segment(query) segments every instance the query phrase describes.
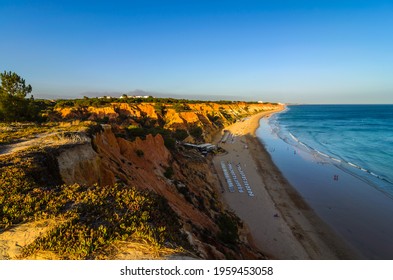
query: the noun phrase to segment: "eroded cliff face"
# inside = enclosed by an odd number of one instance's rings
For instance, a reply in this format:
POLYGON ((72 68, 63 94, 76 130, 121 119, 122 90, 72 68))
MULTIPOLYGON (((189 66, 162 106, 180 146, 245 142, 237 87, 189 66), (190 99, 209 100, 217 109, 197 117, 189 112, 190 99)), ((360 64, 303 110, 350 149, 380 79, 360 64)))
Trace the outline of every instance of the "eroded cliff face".
POLYGON ((91 185, 95 183, 100 182, 100 171, 101 161, 97 153, 93 149, 90 143, 81 145, 70 148, 63 152, 57 157, 58 161, 59 169, 62 180, 67 184, 73 184, 77 182, 84 185, 91 185))
MULTIPOLYGON (((176 105, 170 104, 160 104, 160 106, 154 103, 140 103, 136 104, 120 103, 112 103, 105 107, 100 107, 68 108, 69 107, 56 109, 63 119, 83 118, 91 120, 98 120, 106 118, 113 122, 121 120, 129 123, 138 125, 141 119, 148 119, 153 122, 159 121, 164 124, 163 127, 169 130, 183 129, 187 131, 194 127, 199 127, 203 128, 203 139, 208 142, 211 141, 214 136, 220 129, 238 119, 248 115, 263 111, 277 109, 283 105, 264 103, 265 104, 239 102, 226 104, 212 103, 199 103, 183 104, 180 108, 176 105)), ((187 141, 195 141, 190 136, 187 141)))
POLYGON ((74 147, 63 151, 58 157, 60 173, 66 183, 92 184, 97 183, 104 187, 120 181, 140 189, 147 189, 157 193, 166 198, 171 208, 179 215, 182 225, 181 231, 187 236, 189 242, 200 257, 207 259, 244 258, 258 258, 263 257, 250 244, 245 233, 240 236, 240 240, 236 246, 229 245, 217 239, 221 231, 217 223, 217 218, 225 212, 225 208, 218 198, 218 182, 209 165, 208 161, 197 152, 180 149, 176 152, 171 152, 165 147, 163 138, 159 134, 155 136, 148 135, 144 141, 138 138, 134 141, 129 141, 115 136, 110 125, 103 125, 103 131, 95 135, 91 145, 87 144, 74 147))
POLYGON ((252 244, 246 229, 242 228, 241 223, 226 207, 220 200, 219 183, 211 163, 196 151, 184 149, 180 144, 170 150, 166 149, 164 136, 147 134, 145 138, 127 138, 127 129, 130 124, 141 128, 158 126, 165 131, 185 130, 189 135, 186 141, 199 141, 190 136, 193 128, 198 127, 202 128, 202 138, 206 141, 210 141, 218 131, 227 125, 248 115, 267 110, 277 109, 280 105, 239 103, 226 104, 208 103, 184 104, 179 108, 169 104, 159 105, 152 103, 133 104, 121 103, 113 103, 106 107, 100 108, 91 107, 75 110, 67 108, 58 110, 63 118, 72 118, 76 115, 95 120, 106 118, 110 124, 102 125, 102 131, 93 134, 91 144, 80 145, 64 150, 58 157, 60 173, 64 183, 90 185, 97 183, 102 187, 121 182, 142 190, 150 190, 164 197, 180 218, 182 226, 180 230, 187 238, 199 257, 207 259, 222 259, 226 258, 243 259, 264 258, 252 244), (229 224, 229 232, 233 222, 239 227, 236 240, 226 232, 229 224))

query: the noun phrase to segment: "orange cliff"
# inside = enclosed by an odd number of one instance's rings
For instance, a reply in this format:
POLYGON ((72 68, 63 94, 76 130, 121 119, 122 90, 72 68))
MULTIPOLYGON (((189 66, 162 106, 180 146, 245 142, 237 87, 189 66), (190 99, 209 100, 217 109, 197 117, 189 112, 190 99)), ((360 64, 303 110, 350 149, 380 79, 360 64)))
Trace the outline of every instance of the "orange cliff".
POLYGON ((171 154, 167 149, 164 144, 163 138, 159 135, 153 136, 148 134, 145 141, 138 138, 132 142, 126 140, 121 138, 116 138, 107 126, 104 132, 96 136, 95 143, 98 153, 102 158, 102 164, 105 170, 109 171, 114 174, 113 179, 125 181, 128 185, 134 185, 142 189, 150 189, 165 197, 176 212, 185 219, 193 220, 196 225, 204 227, 213 227, 212 223, 206 215, 200 212, 179 195, 176 188, 171 181, 167 179, 164 175, 165 170, 170 166, 174 168, 176 173, 180 173, 180 167, 175 163, 171 154), (142 151, 143 155, 137 155, 138 151, 142 151))
POLYGON ((225 104, 210 102, 204 103, 191 103, 183 104, 186 108, 180 110, 173 104, 160 104, 161 109, 154 103, 137 103, 133 104, 123 103, 111 103, 104 107, 92 107, 92 106, 80 108, 67 107, 63 108, 55 108, 56 112, 64 119, 78 119, 82 118, 92 120, 99 120, 105 118, 114 122, 121 120, 136 125, 143 119, 149 119, 155 121, 160 120, 164 128, 170 130, 183 129, 188 131, 193 127, 197 126, 203 129, 203 137, 205 141, 211 141, 215 134, 224 127, 243 117, 263 111, 278 109, 284 105, 267 103, 255 103, 237 102, 225 104))
MULTIPOLYGON (((121 182, 139 189, 150 190, 164 197, 172 209, 177 213, 180 218, 182 226, 181 230, 200 257, 207 259, 223 259, 227 257, 242 259, 264 258, 252 244, 247 231, 239 225, 239 241, 235 247, 220 240, 221 230, 217 221, 224 213, 236 220, 235 216, 229 213, 220 198, 218 179, 214 173, 211 163, 198 153, 194 151, 186 150, 179 146, 171 152, 164 144, 164 138, 159 134, 155 136, 148 134, 144 140, 137 137, 132 141, 116 136, 114 132, 119 132, 119 126, 130 124, 142 126, 148 120, 160 125, 169 130, 183 129, 188 131, 195 126, 202 127, 204 141, 209 141, 224 127, 241 118, 263 111, 278 109, 283 105, 265 104, 253 104, 238 102, 229 104, 207 103, 188 104, 181 110, 168 103, 160 107, 153 103, 128 104, 124 103, 113 103, 108 106, 100 108, 91 107, 75 110, 69 108, 57 109, 58 113, 64 118, 73 119, 82 117, 96 120, 106 117, 111 125, 102 125, 103 130, 92 137, 92 143, 81 145, 66 149, 58 156, 59 169, 63 181, 68 184, 78 183, 88 185, 96 183, 103 187, 121 182)), ((190 135, 187 140, 195 141, 190 135)))
POLYGON ((218 182, 205 158, 194 152, 185 150, 176 152, 171 152, 165 147, 163 139, 159 134, 155 136, 148 135, 144 141, 139 138, 132 142, 115 136, 109 125, 104 125, 104 130, 96 135, 93 140, 93 145, 86 144, 82 146, 77 146, 63 151, 58 157, 60 173, 64 182, 68 184, 74 183, 89 184, 98 183, 104 187, 120 181, 140 189, 148 189, 165 197, 171 207, 179 216, 183 226, 181 231, 187 236, 188 240, 200 257, 207 259, 224 259, 228 255, 237 258, 259 258, 263 257, 247 239, 247 231, 241 230, 240 242, 236 250, 217 240, 220 229, 217 225, 216 218, 225 211, 225 206, 219 201, 218 182), (164 174, 170 166, 173 171, 173 177, 169 180, 164 174))

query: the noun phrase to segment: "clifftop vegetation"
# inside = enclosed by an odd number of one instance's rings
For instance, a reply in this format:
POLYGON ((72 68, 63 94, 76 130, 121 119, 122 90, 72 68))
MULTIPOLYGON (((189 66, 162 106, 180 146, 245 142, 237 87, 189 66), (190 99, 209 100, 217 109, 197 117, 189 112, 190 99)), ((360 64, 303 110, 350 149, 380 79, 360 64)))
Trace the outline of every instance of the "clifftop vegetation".
POLYGON ((51 103, 43 100, 35 101, 32 94, 28 99, 28 95, 33 91, 31 85, 26 85, 25 80, 15 73, 10 71, 8 72, 5 71, 0 74, 1 83, 0 88, 0 120, 9 122, 12 121, 44 121, 43 114, 48 108, 51 103))
MULTIPOLYGON (((141 242, 148 245, 151 251, 160 252, 171 249, 171 253, 185 252, 203 258, 259 258, 264 257, 240 237, 242 222, 219 201, 217 183, 207 160, 200 154, 179 145, 179 141, 196 142, 211 141, 212 137, 225 126, 254 113, 275 108, 276 104, 264 103, 221 101, 216 102, 166 98, 89 98, 51 101, 26 98, 33 88, 15 73, 5 72, 2 76, 0 99, 0 120, 6 121, 0 125, 0 206, 0 235, 5 236, 11 227, 15 233, 22 226, 29 228, 29 232, 36 232, 18 253, 10 256, 0 250, 0 258, 27 258, 42 252, 54 254, 53 258, 70 259, 88 259, 105 258, 118 242, 141 242), (36 221, 45 223, 42 233, 36 231, 36 221), (12 148, 19 145, 20 149, 10 154, 12 148)), ((7 244, 16 244, 12 238, 7 244)))
MULTIPOLYGON (((38 238, 23 249, 21 257, 26 257, 38 251, 54 251, 64 259, 78 259, 95 258, 95 255, 117 241, 125 241, 130 239, 147 242, 158 250, 169 242, 180 251, 182 246, 189 248, 184 238, 178 230, 180 226, 177 216, 169 206, 164 198, 149 191, 139 191, 132 187, 121 184, 108 185, 104 188, 97 185, 87 186, 82 186, 78 184, 68 185, 58 185, 56 176, 44 183, 37 180, 37 176, 48 179, 34 158, 28 157, 26 161, 10 160, 13 165, 1 167, 0 186, 0 203, 2 210, 0 217, 0 230, 4 230, 21 223, 30 222, 41 219, 56 219, 60 221, 45 235, 38 238)), ((52 173, 56 173, 55 169, 52 173)))

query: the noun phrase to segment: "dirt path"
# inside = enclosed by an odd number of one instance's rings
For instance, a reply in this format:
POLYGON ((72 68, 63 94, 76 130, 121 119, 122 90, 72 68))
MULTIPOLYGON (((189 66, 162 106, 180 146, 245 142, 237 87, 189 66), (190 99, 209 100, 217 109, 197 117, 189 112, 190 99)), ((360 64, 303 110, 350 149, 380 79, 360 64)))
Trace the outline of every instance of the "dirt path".
POLYGON ((34 146, 38 146, 44 143, 50 137, 58 133, 53 132, 55 133, 44 133, 38 134, 34 136, 35 138, 27 140, 23 140, 19 142, 6 145, 0 147, 0 156, 4 155, 8 155, 17 152, 27 149, 34 146))
POLYGON ((26 223, 18 225, 1 233, 0 234, 0 260, 13 259, 17 259, 22 252, 23 248, 24 247, 31 243, 41 235, 45 234, 47 232, 55 226, 59 224, 59 220, 51 219, 44 220, 26 223))
POLYGON ((82 133, 77 133, 72 136, 66 137, 60 132, 48 132, 35 135, 33 139, 25 140, 16 143, 0 146, 0 157, 8 155, 34 147, 63 145, 72 143, 73 144, 78 144, 90 142, 90 140, 87 136, 82 133))

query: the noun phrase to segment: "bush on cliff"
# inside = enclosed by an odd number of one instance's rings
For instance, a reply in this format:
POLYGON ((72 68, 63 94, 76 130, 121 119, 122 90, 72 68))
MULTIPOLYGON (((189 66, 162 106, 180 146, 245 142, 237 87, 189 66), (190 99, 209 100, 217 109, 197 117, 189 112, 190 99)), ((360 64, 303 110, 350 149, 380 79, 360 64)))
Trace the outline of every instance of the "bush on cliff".
POLYGON ((197 126, 194 126, 189 129, 189 131, 190 135, 194 137, 194 138, 198 140, 202 140, 203 129, 201 127, 197 126))
POLYGON ((176 140, 181 141, 185 140, 184 139, 188 137, 188 132, 186 130, 182 129, 177 129, 173 132, 173 136, 176 140))
POLYGON ((177 113, 182 112, 190 111, 191 109, 189 105, 185 103, 174 103, 173 108, 177 113))
POLYGON ((133 141, 138 137, 144 140, 148 134, 155 136, 159 134, 163 137, 164 141, 164 145, 170 150, 174 150, 176 147, 176 142, 174 138, 172 136, 172 132, 169 130, 159 127, 138 127, 134 125, 131 125, 125 129, 126 133, 126 137, 128 140, 133 141))
POLYGON ((165 171, 164 174, 165 177, 169 179, 171 179, 172 178, 174 174, 174 170, 173 170, 172 166, 168 166, 165 171))
POLYGON ((238 226, 236 222, 231 216, 226 213, 224 213, 219 215, 216 221, 217 221, 217 225, 219 226, 220 230, 218 237, 221 241, 227 244, 231 244, 234 245, 238 242, 239 238, 238 233, 238 226))

